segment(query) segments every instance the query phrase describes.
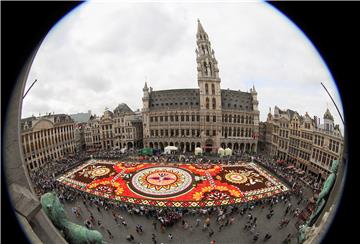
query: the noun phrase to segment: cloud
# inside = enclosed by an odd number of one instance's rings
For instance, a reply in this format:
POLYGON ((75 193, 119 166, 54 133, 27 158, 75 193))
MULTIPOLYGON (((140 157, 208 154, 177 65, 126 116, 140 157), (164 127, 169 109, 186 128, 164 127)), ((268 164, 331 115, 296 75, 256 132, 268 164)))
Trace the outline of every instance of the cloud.
POLYGON ((258 94, 261 119, 265 121, 269 106, 294 109, 300 112, 321 117, 328 106, 338 124, 340 120, 335 109, 319 82, 324 82, 339 105, 340 99, 330 73, 311 43, 297 28, 265 3, 246 2, 242 3, 185 3, 181 4, 169 3, 109 3, 87 2, 63 18, 50 32, 38 52, 29 75, 27 88, 35 78, 39 82, 32 88, 24 101, 23 117, 45 112, 68 113, 82 112, 91 110, 98 114, 103 113, 105 106, 113 109, 120 103, 125 102, 134 110, 142 107, 142 90, 145 80, 156 90, 197 87, 196 59, 195 55, 197 20, 199 18, 208 34, 218 62, 222 88, 247 91, 255 84, 258 94))

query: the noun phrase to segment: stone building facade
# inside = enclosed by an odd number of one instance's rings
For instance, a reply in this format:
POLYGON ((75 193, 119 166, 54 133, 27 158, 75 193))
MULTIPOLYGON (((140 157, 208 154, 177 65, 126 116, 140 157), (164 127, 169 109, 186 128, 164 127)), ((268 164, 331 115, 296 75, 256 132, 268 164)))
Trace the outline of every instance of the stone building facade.
POLYGON ((331 164, 333 160, 342 160, 344 141, 338 125, 334 125, 334 120, 328 108, 323 117, 324 123, 320 125, 320 119, 315 116, 312 119, 307 113, 302 117, 296 112, 289 109, 285 111, 280 110, 276 105, 273 114, 270 111, 266 122, 260 123, 261 133, 259 143, 261 149, 272 156, 276 156, 279 160, 284 160, 289 163, 293 163, 296 167, 301 169, 307 173, 318 177, 318 180, 324 180, 330 172, 331 164))
POLYGON ((92 115, 88 121, 85 126, 85 149, 88 150, 94 150, 101 149, 100 134, 100 119, 96 115, 92 115))
POLYGON ((143 90, 143 107, 142 111, 143 119, 144 146, 153 148, 162 149, 168 145, 173 145, 178 147, 182 151, 194 151, 195 147, 202 147, 205 151, 216 152, 219 147, 228 147, 236 151, 248 151, 256 152, 257 148, 259 121, 259 115, 257 93, 254 87, 248 92, 221 89, 221 80, 219 76, 219 71, 216 58, 207 34, 204 30, 199 20, 198 22, 196 58, 197 66, 198 88, 194 89, 154 90, 145 83, 143 90))
POLYGON ((76 146, 74 130, 75 124, 69 115, 59 114, 54 115, 50 114, 42 117, 30 117, 21 120, 21 132, 22 150, 26 165, 29 171, 34 171, 43 165, 50 161, 60 159, 70 154, 76 153, 76 146))
POLYGON ((74 129, 75 143, 76 147, 75 150, 77 152, 81 152, 85 150, 85 129, 86 123, 75 123, 74 129))
POLYGON ((103 150, 127 148, 142 148, 142 123, 141 114, 133 112, 126 104, 122 103, 116 107, 114 111, 111 111, 107 109, 101 117, 92 116, 86 125, 85 134, 86 148, 92 150, 103 149, 103 150))

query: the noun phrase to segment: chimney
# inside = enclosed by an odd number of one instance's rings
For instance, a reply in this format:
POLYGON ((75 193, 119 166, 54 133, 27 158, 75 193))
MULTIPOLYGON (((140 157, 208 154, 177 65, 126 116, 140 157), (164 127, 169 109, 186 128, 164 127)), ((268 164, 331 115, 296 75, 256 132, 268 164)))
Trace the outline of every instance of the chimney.
POLYGON ((314 116, 315 127, 319 126, 318 125, 317 120, 318 122, 317 117, 318 116, 314 116))

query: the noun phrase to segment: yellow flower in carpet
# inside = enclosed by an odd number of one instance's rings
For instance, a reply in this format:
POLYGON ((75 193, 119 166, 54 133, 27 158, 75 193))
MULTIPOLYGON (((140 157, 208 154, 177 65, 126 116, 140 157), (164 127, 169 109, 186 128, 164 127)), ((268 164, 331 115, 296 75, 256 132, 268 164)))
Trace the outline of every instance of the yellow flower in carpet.
POLYGON ((239 191, 233 190, 229 190, 229 191, 232 195, 236 197, 240 197, 241 195, 239 191))
POLYGON ((202 187, 201 192, 208 192, 214 188, 210 186, 208 186, 203 188, 202 187))
POLYGON ((195 192, 193 195, 193 199, 197 201, 201 200, 202 196, 203 198, 203 193, 201 192, 195 192))
POLYGON ((124 189, 120 187, 116 189, 115 194, 119 196, 120 195, 124 192, 124 189))

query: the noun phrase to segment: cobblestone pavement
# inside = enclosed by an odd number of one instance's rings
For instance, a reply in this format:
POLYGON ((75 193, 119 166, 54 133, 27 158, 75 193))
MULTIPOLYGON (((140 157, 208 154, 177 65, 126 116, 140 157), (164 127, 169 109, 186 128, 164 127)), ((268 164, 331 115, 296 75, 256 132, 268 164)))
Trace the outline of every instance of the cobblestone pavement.
MULTIPOLYGON (((247 212, 242 216, 238 213, 235 214, 235 220, 234 224, 225 227, 219 232, 219 225, 217 224, 214 216, 212 216, 210 226, 215 232, 211 239, 209 236, 209 231, 202 231, 202 226, 205 218, 201 217, 202 222, 199 227, 195 227, 196 220, 200 215, 191 216, 187 214, 184 218, 189 224, 193 226, 193 230, 188 229, 184 231, 180 221, 172 227, 169 227, 163 234, 159 228, 159 222, 157 226, 157 230, 153 229, 152 223, 154 219, 150 218, 148 220, 145 216, 131 215, 124 211, 120 210, 114 211, 124 217, 128 225, 125 228, 122 224, 117 225, 112 216, 111 210, 105 211, 102 207, 100 214, 95 207, 88 207, 94 216, 96 221, 100 219, 104 228, 99 228, 96 224, 93 228, 98 230, 102 233, 105 240, 109 243, 131 243, 152 244, 152 234, 156 234, 156 240, 158 244, 207 244, 214 240, 216 244, 249 243, 265 243, 263 239, 266 233, 271 233, 272 237, 266 243, 281 243, 290 232, 292 235, 291 243, 297 243, 296 237, 297 231, 295 225, 296 219, 288 213, 287 217, 291 216, 289 224, 281 229, 278 226, 285 213, 285 204, 282 202, 274 205, 274 216, 268 220, 266 216, 269 211, 268 205, 263 209, 260 207, 256 207, 251 211, 253 216, 257 218, 257 225, 254 233, 259 232, 260 234, 259 240, 253 242, 253 234, 243 229, 247 221, 247 212), (143 233, 139 235, 136 231, 135 225, 140 223, 143 227, 143 233), (132 234, 136 239, 132 242, 127 241, 126 236, 132 234), (110 240, 105 228, 110 230, 114 237, 110 240), (169 240, 168 236, 169 232, 173 235, 173 239, 169 240)), ((80 200, 72 204, 66 203, 65 208, 68 215, 69 219, 78 224, 84 225, 84 220, 91 215, 80 200), (77 217, 73 215, 70 208, 74 206, 81 207, 81 217, 77 217)), ((303 203, 297 206, 297 198, 291 197, 292 207, 299 207, 302 211, 303 203)), ((305 196, 311 197, 310 193, 306 190, 305 196)))

